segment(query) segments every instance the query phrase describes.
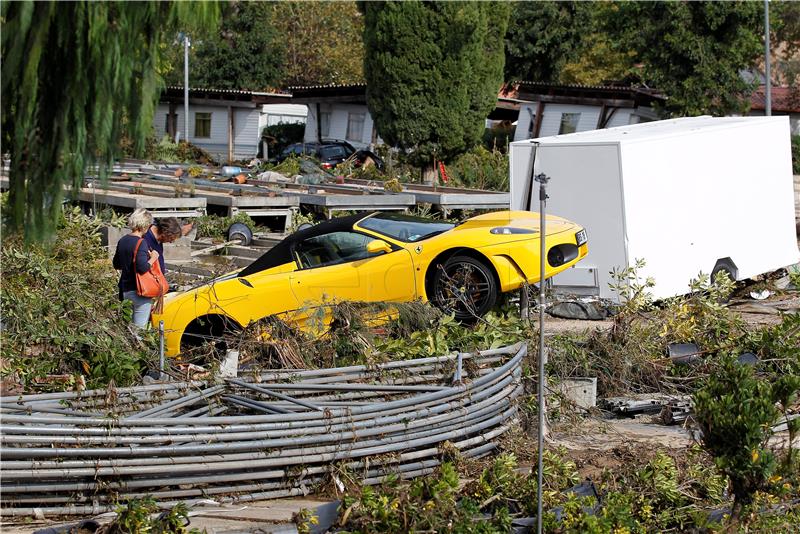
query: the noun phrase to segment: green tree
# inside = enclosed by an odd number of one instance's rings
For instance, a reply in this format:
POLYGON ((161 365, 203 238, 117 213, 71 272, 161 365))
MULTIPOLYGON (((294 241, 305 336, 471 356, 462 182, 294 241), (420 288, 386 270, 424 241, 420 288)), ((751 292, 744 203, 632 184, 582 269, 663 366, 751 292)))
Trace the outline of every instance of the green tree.
POLYGON ((363 67, 364 47, 362 37, 364 21, 354 1, 316 1, 276 2, 273 6, 273 22, 285 47, 284 77, 282 82, 284 86, 340 83, 345 84, 363 82, 363 67))
POLYGON ((769 3, 770 13, 771 39, 773 76, 780 84, 787 84, 793 87, 800 85, 800 2, 773 1, 769 3))
POLYGON ((212 23, 218 10, 216 4, 180 2, 25 2, 2 2, 0 48, 2 59, 2 150, 11 154, 9 213, 8 220, 12 229, 23 229, 27 240, 42 239, 51 233, 60 214, 65 185, 80 186, 87 164, 110 164, 115 155, 121 135, 125 132, 134 140, 136 149, 140 152, 150 131, 160 83, 158 72, 164 33, 192 19, 212 23))
MULTIPOLYGON (((189 87, 199 87, 229 89, 244 89, 256 91, 273 89, 282 79, 285 54, 283 38, 273 23, 273 5, 267 2, 235 1, 225 5, 219 27, 190 37, 192 44, 190 62, 189 87)), ((177 42, 171 49, 170 57, 173 68, 167 77, 170 84, 183 85, 183 47, 177 42)))
POLYGON ((545 82, 557 82, 561 71, 565 64, 580 57, 580 53, 584 47, 584 37, 590 29, 592 21, 591 16, 594 6, 590 3, 576 2, 572 1, 556 2, 518 2, 513 4, 513 10, 505 37, 505 76, 508 81, 519 80, 545 82))
POLYGON ((367 103, 379 134, 389 144, 406 150, 415 162, 426 167, 426 181, 433 181, 435 160, 447 160, 467 150, 478 143, 484 130, 484 121, 496 104, 497 92, 502 82, 504 58, 503 41, 510 11, 508 4, 489 2, 409 2, 367 2, 360 4, 365 14, 365 73, 367 81, 367 103))
POLYGON ((643 81, 667 95, 666 111, 674 115, 724 114, 744 110, 753 87, 740 77, 740 70, 752 67, 762 52, 763 4, 756 2, 677 2, 617 2, 607 12, 605 27, 617 49, 631 52, 635 63, 641 65, 640 77, 643 81))

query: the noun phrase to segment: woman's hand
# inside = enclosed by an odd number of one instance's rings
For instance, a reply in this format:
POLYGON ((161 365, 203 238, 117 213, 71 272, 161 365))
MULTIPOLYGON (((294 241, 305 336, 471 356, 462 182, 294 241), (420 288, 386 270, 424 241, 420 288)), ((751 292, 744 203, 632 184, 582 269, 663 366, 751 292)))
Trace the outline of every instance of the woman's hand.
POLYGON ((157 260, 158 262, 159 254, 156 250, 150 250, 148 253, 148 261, 152 266, 157 260))

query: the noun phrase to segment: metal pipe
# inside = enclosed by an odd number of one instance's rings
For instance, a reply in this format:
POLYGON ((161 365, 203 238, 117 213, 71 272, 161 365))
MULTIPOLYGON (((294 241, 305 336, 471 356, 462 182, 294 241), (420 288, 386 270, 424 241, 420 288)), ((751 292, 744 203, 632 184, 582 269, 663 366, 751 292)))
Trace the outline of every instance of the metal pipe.
POLYGON ((545 215, 547 194, 546 193, 546 185, 550 178, 541 172, 535 179, 540 185, 539 191, 540 209, 540 248, 539 309, 539 343, 538 366, 538 445, 537 454, 538 458, 537 515, 537 533, 542 534, 542 528, 543 501, 542 497, 543 477, 543 455, 545 424, 545 408, 544 392, 546 380, 545 374, 544 329, 545 287, 546 235, 545 227, 546 221, 545 215))

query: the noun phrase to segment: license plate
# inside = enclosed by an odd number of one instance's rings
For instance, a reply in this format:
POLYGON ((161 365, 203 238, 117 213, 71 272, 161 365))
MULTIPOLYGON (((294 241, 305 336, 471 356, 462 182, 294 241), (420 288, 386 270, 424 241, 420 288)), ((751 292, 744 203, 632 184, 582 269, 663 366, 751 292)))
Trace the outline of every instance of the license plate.
POLYGON ((587 236, 586 230, 582 229, 576 233, 576 237, 577 245, 580 246, 584 244, 588 241, 587 236))

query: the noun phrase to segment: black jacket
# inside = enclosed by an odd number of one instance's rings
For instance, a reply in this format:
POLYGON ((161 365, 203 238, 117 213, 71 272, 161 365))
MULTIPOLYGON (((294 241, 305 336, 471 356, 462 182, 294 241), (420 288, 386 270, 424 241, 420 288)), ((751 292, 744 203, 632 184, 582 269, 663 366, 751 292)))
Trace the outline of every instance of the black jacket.
POLYGON ((122 294, 127 291, 134 291, 137 289, 136 278, 134 271, 133 258, 134 251, 139 240, 143 241, 139 247, 136 260, 136 271, 142 275, 150 270, 149 257, 149 252, 150 248, 146 240, 140 237, 130 234, 119 239, 113 260, 113 264, 114 268, 121 271, 120 279, 118 283, 120 299, 122 299, 122 294))

